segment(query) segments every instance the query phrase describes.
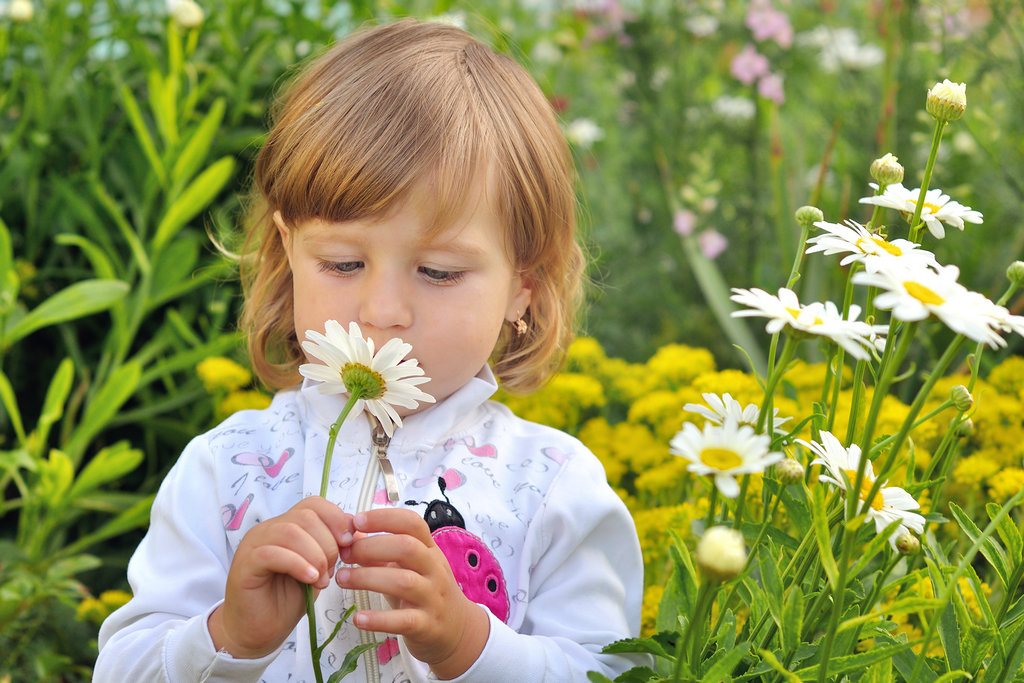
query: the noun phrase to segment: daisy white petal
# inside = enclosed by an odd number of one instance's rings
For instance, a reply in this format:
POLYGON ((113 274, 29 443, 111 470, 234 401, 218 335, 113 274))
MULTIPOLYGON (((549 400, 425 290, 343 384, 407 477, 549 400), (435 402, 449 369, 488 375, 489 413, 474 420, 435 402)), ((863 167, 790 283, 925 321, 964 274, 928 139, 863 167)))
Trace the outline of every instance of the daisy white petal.
POLYGON ((975 341, 985 343, 992 347, 1005 346, 1005 342, 994 328, 995 322, 992 316, 993 304, 982 295, 970 291, 958 283, 959 269, 951 265, 938 268, 910 268, 906 263, 888 259, 880 259, 876 271, 855 273, 852 282, 877 287, 884 291, 875 298, 874 303, 880 309, 891 310, 894 317, 904 321, 922 320, 933 314, 953 331, 975 341))
MULTIPOLYGON (((923 532, 925 519, 913 511, 919 509, 919 504, 910 494, 900 487, 886 487, 884 483, 872 498, 867 510, 867 521, 874 522, 876 533, 880 533, 893 521, 901 522, 889 539, 895 550, 895 539, 903 530, 912 530, 919 534, 923 532)), ((855 482, 863 455, 859 446, 853 444, 847 448, 830 432, 824 431, 819 434, 820 442, 796 440, 818 456, 810 463, 823 465, 829 474, 819 474, 819 480, 834 485, 848 493, 850 488, 855 482)), ((858 499, 862 505, 876 482, 871 461, 865 461, 858 499)))
POLYGON ((739 475, 760 472, 784 457, 781 452, 769 452, 770 440, 768 436, 756 434, 750 425, 740 425, 731 419, 720 425, 707 422, 702 430, 687 422, 670 443, 670 452, 689 461, 688 471, 701 475, 712 476, 719 491, 727 497, 734 498, 740 492, 734 478, 739 475))
POLYGON ((788 326, 797 331, 829 338, 855 358, 866 360, 874 349, 878 330, 867 323, 855 320, 860 311, 859 307, 852 306, 846 319, 833 302, 816 303, 801 305, 794 291, 781 287, 776 297, 762 290, 733 288, 732 301, 751 307, 747 310, 736 311, 731 314, 736 317, 752 316, 769 317, 766 332, 773 334, 788 326))
MULTIPOLYGON (((937 187, 926 192, 921 212, 921 218, 933 236, 940 239, 944 237, 944 224, 963 230, 965 222, 976 224, 983 223, 982 213, 952 200, 937 187)), ((917 207, 920 188, 908 189, 899 183, 886 186, 882 195, 861 198, 859 202, 896 209, 906 216, 912 215, 917 207)), ((872 188, 877 189, 878 185, 871 183, 872 188)))
MULTIPOLYGON (((684 405, 684 410, 702 415, 706 421, 720 425, 730 419, 741 425, 745 424, 756 427, 761 409, 755 404, 749 404, 743 408, 729 393, 724 393, 721 397, 712 393, 703 393, 702 397, 708 405, 704 406, 699 404, 691 403, 684 405)), ((778 408, 773 411, 773 431, 779 431, 782 424, 793 418, 788 417, 778 418, 778 408)))
POLYGON ((373 339, 364 338, 357 324, 352 321, 347 332, 336 320, 327 320, 324 333, 308 329, 302 347, 309 356, 323 362, 300 365, 299 371, 304 377, 321 383, 317 391, 326 394, 340 394, 360 390, 363 407, 380 422, 388 436, 393 435, 395 427, 403 424, 394 406, 413 409, 420 403, 433 403, 435 399, 416 386, 429 381, 415 359, 404 359, 413 347, 397 338, 389 339, 375 354, 373 339))
POLYGON ((813 224, 824 232, 807 240, 810 247, 806 250, 807 254, 821 252, 826 255, 837 254, 848 254, 839 263, 844 266, 854 262, 862 262, 869 271, 873 269, 874 256, 888 256, 910 260, 917 264, 938 267, 934 254, 921 248, 918 244, 902 239, 887 240, 880 234, 871 232, 864 226, 852 220, 848 220, 841 224, 820 221, 813 224))

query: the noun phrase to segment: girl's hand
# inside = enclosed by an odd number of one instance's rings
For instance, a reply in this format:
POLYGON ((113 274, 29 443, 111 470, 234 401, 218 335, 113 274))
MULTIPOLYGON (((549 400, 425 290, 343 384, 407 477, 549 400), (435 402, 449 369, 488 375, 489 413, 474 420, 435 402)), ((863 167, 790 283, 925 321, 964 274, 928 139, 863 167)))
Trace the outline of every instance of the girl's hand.
POLYGON ((468 670, 482 651, 489 634, 489 620, 483 608, 465 597, 454 578, 448 561, 434 542, 424 519, 414 511, 405 509, 378 509, 356 515, 353 520, 357 535, 353 543, 341 548, 341 560, 359 567, 344 567, 338 570, 337 583, 344 588, 368 590, 384 594, 392 606, 391 610, 357 612, 353 619, 356 626, 366 630, 402 635, 411 654, 429 665, 435 674, 442 679, 454 678, 468 670))
POLYGON ((211 615, 208 621, 209 632, 217 649, 224 649, 235 658, 259 658, 275 650, 285 639, 305 613, 304 584, 310 584, 319 590, 328 586, 339 554, 339 548, 352 542, 354 529, 351 515, 342 511, 338 506, 318 496, 312 496, 301 501, 283 514, 256 525, 246 533, 235 552, 227 578, 224 601, 211 615))

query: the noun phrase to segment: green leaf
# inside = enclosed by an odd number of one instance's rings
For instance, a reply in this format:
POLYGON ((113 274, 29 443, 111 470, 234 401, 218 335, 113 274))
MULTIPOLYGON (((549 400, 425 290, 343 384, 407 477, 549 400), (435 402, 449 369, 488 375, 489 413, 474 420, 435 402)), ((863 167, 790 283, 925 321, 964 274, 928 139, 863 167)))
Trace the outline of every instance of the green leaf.
POLYGON ((973 677, 967 671, 959 670, 950 671, 942 675, 935 679, 935 683, 946 683, 962 679, 971 680, 973 677))
MULTIPOLYGON (((990 536, 982 541, 979 548, 981 552, 996 572, 1005 590, 1014 590, 1016 586, 1009 586, 1009 577, 1011 572, 1005 550, 990 536)), ((976 542, 982 536, 982 532, 962 509, 951 500, 949 507, 955 519, 960 527, 972 542, 976 542)))
POLYGON ((137 101, 127 86, 122 85, 119 90, 129 121, 135 133, 137 139, 161 186, 166 188, 168 179, 166 170, 143 118, 137 101))
POLYGON ((56 244, 76 246, 85 254, 89 261, 94 273, 99 279, 110 280, 118 279, 118 276, 110 260, 102 249, 93 242, 80 235, 61 233, 54 237, 56 244))
POLYGON ((172 73, 165 79, 157 69, 151 69, 147 76, 147 81, 150 109, 161 135, 167 147, 173 147, 178 141, 176 106, 177 98, 177 80, 172 73))
POLYGON ((153 274, 153 287, 149 298, 148 307, 153 307, 173 297, 174 292, 179 291, 182 284, 192 281, 203 282, 196 270, 200 249, 198 241, 192 238, 172 240, 155 263, 153 274))
POLYGON ((767 605, 773 619, 778 626, 782 626, 783 598, 783 588, 778 569, 768 544, 762 544, 758 551, 759 559, 758 567, 760 572, 764 595, 767 600, 767 605))
POLYGON ((49 385, 42 410, 35 431, 35 441, 39 444, 46 443, 49 433, 50 427, 63 416, 65 403, 70 392, 73 379, 74 366, 70 358, 65 358, 60 364, 49 385))
POLYGON ((795 583, 790 587, 782 612, 782 621, 780 628, 783 651, 787 653, 795 652, 800 643, 803 626, 804 604, 803 594, 799 584, 795 583))
POLYGON ((95 436, 102 431, 136 389, 141 375, 141 367, 138 362, 128 361, 111 373, 90 402, 65 447, 74 462, 80 462, 86 448, 95 436))
POLYGON ((161 250, 163 246, 176 235, 183 226, 207 206, 221 190, 234 172, 235 160, 231 157, 222 157, 196 177, 174 201, 160 222, 152 242, 152 248, 154 252, 161 250))
MULTIPOLYGON (((890 645, 876 646, 865 652, 851 655, 830 658, 825 664, 829 676, 863 669, 878 662, 893 657, 896 653, 910 648, 910 643, 895 643, 890 645)), ((812 675, 817 676, 820 667, 819 663, 812 666, 798 670, 796 674, 805 680, 812 675)))
POLYGON ((812 496, 812 525, 819 551, 819 557, 831 587, 834 592, 839 590, 838 581, 839 573, 838 566, 833 554, 828 526, 828 514, 825 508, 825 499, 818 488, 812 496))
MULTIPOLYGON (((950 668, 958 669, 962 667, 962 660, 960 630, 954 610, 946 609, 941 604, 939 608, 942 612, 938 620, 937 631, 950 668)), ((926 556, 925 560, 933 586, 933 595, 940 596, 944 594, 948 585, 943 574, 942 569, 930 558, 926 556)), ((955 601, 959 596, 954 596, 955 601)), ((932 615, 933 620, 936 615, 932 615)))
POLYGON ((25 444, 26 438, 20 412, 15 395, 14 389, 6 375, 1 369, 0 371, 0 399, 7 413, 20 443, 25 444))
POLYGON ((90 460, 79 474, 69 493, 69 499, 74 500, 106 483, 120 478, 132 471, 142 462, 144 456, 142 450, 130 448, 127 442, 120 442, 102 449, 90 460))
POLYGON ((377 647, 378 643, 374 642, 359 644, 347 652, 340 668, 336 671, 328 678, 327 683, 338 683, 346 676, 354 671, 358 665, 358 658, 365 652, 377 647))
POLYGON ((886 617, 901 614, 921 612, 934 609, 941 605, 942 601, 938 599, 914 596, 898 600, 879 609, 844 621, 838 627, 838 631, 842 631, 886 617))
MULTIPOLYGON (((1020 558, 1020 561, 1024 561, 1024 543, 1020 532, 1014 523, 1013 518, 1009 516, 1004 516, 1000 521, 996 529, 999 536, 1006 548, 1008 557, 1013 558, 1020 558)), ((986 503, 986 512, 991 520, 995 520, 1002 508, 996 503, 986 503)))
POLYGON ((12 244, 9 231, 4 221, 0 218, 0 276, 5 276, 7 272, 13 270, 14 265, 12 244))
POLYGON ((767 664, 775 671, 782 676, 784 680, 790 683, 800 683, 801 678, 792 672, 785 668, 775 655, 770 651, 762 649, 759 653, 767 664))
POLYGON ((665 658, 674 658, 674 653, 666 650, 667 639, 669 635, 675 638, 676 634, 658 634, 661 636, 642 638, 628 638, 619 640, 609 644, 602 649, 602 653, 611 654, 624 654, 643 653, 665 658))
POLYGON ((594 671, 590 671, 587 675, 589 681, 593 683, 616 683, 612 680, 602 674, 594 671))
POLYGON ((185 145, 178 157, 171 174, 173 183, 177 186, 182 186, 196 173, 207 156, 212 145, 213 140, 220 127, 224 115, 226 104, 224 98, 218 98, 213 104, 185 145))
POLYGON ((144 526, 148 523, 154 495, 150 495, 140 500, 95 531, 77 539, 57 552, 58 556, 75 554, 95 544, 144 526))
POLYGON ((129 284, 119 280, 99 280, 93 279, 75 283, 51 296, 36 307, 3 334, 3 348, 8 348, 20 339, 41 328, 88 315, 105 310, 123 298, 129 292, 129 284))
POLYGON ((70 489, 74 476, 74 467, 70 458, 63 452, 57 449, 51 449, 48 460, 43 460, 39 469, 39 479, 36 485, 36 494, 50 507, 58 507, 66 501, 66 492, 70 489))
POLYGON ((718 683, 721 681, 730 680, 732 671, 747 653, 749 648, 749 641, 744 641, 732 649, 725 651, 724 655, 710 666, 701 678, 701 683, 718 683))

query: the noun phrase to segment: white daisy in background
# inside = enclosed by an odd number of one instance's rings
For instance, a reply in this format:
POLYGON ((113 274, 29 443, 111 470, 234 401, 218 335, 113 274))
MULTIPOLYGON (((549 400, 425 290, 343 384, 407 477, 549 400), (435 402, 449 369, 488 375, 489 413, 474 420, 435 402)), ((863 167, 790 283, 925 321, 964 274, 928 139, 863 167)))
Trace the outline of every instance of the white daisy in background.
MULTIPOLYGON (((872 499, 867 510, 867 519, 875 523, 876 533, 881 533, 893 520, 902 522, 888 539, 895 549, 895 540, 900 533, 911 530, 918 534, 924 533, 925 517, 912 511, 921 508, 916 500, 901 487, 888 487, 883 484, 872 499)), ((847 492, 856 480, 857 471, 863 456, 861 449, 854 443, 848 449, 830 432, 822 431, 819 436, 821 443, 797 439, 797 441, 818 456, 809 464, 819 464, 824 466, 829 474, 819 474, 819 480, 832 484, 847 492)), ((869 459, 865 464, 858 499, 863 504, 876 481, 871 461, 869 459)))
POLYGON ((316 388, 322 394, 340 394, 358 391, 367 411, 377 419, 390 438, 396 426, 400 427, 402 422, 394 407, 414 408, 420 403, 433 403, 435 399, 417 387, 429 381, 416 359, 404 359, 413 347, 397 338, 389 339, 375 354, 373 339, 363 338, 359 326, 351 321, 348 332, 334 319, 325 322, 325 334, 312 330, 306 330, 307 340, 300 344, 307 354, 320 360, 324 364, 310 363, 301 365, 299 371, 305 378, 323 383, 316 388))
MULTIPOLYGON (((921 211, 921 218, 933 236, 940 239, 946 234, 942 223, 963 230, 965 222, 981 225, 983 218, 982 213, 952 200, 938 188, 926 191, 924 205, 921 211)), ((886 185, 883 195, 860 198, 860 203, 870 204, 895 209, 908 216, 914 214, 921 188, 907 189, 900 183, 886 185)), ((870 186, 877 190, 877 184, 871 182, 870 186)))
POLYGON ((1007 308, 991 301, 984 295, 971 291, 968 294, 969 305, 976 307, 980 311, 982 316, 986 317, 993 329, 1003 332, 1017 334, 1024 337, 1024 316, 1012 314, 1007 308))
POLYGON ((982 295, 972 292, 957 282, 959 268, 951 265, 938 268, 909 268, 906 263, 891 259, 879 259, 874 272, 860 272, 853 275, 852 282, 884 289, 873 302, 879 309, 891 310, 894 317, 903 321, 918 321, 934 315, 953 331, 994 348, 1007 345, 994 328, 994 304, 982 295))
MULTIPOLYGON (((702 397, 708 405, 707 406, 691 403, 684 404, 684 410, 700 414, 707 422, 719 425, 731 420, 741 425, 756 427, 760 413, 760 408, 755 404, 749 404, 744 407, 727 392, 719 396, 713 393, 703 393, 702 397)), ((790 420, 790 417, 779 418, 777 408, 773 412, 773 431, 780 431, 781 425, 790 420)))
POLYGON ((856 359, 867 360, 870 356, 870 351, 875 349, 876 338, 887 329, 883 326, 874 326, 856 319, 861 309, 856 304, 850 307, 848 317, 844 318, 840 310, 830 301, 802 305, 793 291, 786 288, 780 288, 777 296, 756 288, 750 289, 732 288, 733 294, 730 299, 749 308, 731 313, 733 317, 769 317, 766 332, 776 334, 788 326, 797 331, 828 338, 840 346, 856 359))
POLYGON ((840 261, 840 265, 845 266, 853 262, 861 262, 869 272, 873 267, 873 256, 888 256, 907 260, 918 266, 939 266, 932 252, 920 248, 919 244, 903 239, 896 239, 889 241, 879 234, 870 232, 866 227, 852 220, 848 220, 841 224, 818 221, 813 225, 824 232, 807 240, 807 244, 811 246, 805 250, 807 254, 821 252, 826 255, 839 254, 849 254, 840 261))
POLYGON ((708 422, 701 430, 691 423, 686 423, 670 442, 670 452, 690 461, 687 470, 699 475, 712 476, 716 487, 725 497, 732 498, 737 497, 741 489, 734 478, 740 475, 761 472, 784 457, 781 452, 770 452, 770 440, 768 436, 755 433, 753 428, 748 425, 741 425, 731 419, 720 425, 708 422))

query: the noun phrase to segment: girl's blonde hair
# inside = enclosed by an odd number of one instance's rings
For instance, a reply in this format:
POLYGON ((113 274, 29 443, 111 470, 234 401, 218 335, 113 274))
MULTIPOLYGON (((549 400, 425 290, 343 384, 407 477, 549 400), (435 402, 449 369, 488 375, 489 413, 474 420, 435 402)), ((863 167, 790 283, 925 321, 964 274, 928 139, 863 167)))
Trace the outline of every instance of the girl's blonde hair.
POLYGON ((284 247, 272 217, 278 210, 288 226, 313 218, 336 222, 379 216, 398 206, 418 182, 429 181, 437 199, 432 228, 442 229, 463 213, 467 196, 482 178, 493 177, 495 192, 487 192, 507 227, 507 248, 513 264, 533 293, 528 310, 521 313, 529 331, 519 337, 506 324, 491 359, 494 371, 507 390, 525 392, 541 386, 560 363, 574 331, 584 260, 575 236, 575 176, 568 148, 548 100, 523 68, 458 28, 438 23, 404 20, 354 33, 313 61, 292 83, 272 115, 273 125, 257 159, 241 270, 245 300, 242 319, 255 372, 269 386, 280 389, 299 381, 297 367, 304 359, 294 326, 292 280, 284 247))

